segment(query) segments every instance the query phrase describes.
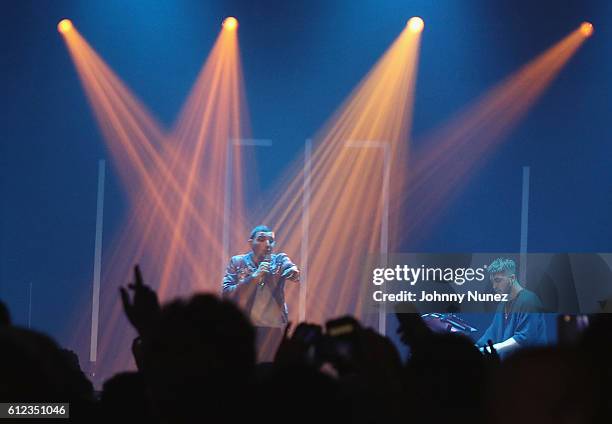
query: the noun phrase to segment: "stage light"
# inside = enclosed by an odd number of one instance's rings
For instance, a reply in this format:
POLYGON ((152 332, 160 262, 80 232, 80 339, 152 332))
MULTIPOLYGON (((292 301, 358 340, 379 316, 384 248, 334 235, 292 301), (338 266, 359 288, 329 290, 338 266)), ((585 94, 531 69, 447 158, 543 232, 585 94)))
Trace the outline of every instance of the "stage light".
POLYGON ((238 24, 238 22, 236 18, 232 17, 227 17, 223 22, 223 27, 228 30, 233 30, 237 28, 238 24))
POLYGON ((67 32, 73 28, 73 25, 70 19, 64 19, 60 21, 57 26, 59 32, 62 33, 62 34, 67 32))
POLYGON ((422 31, 424 27, 424 21, 419 17, 413 17, 408 20, 407 25, 410 31, 414 33, 418 33, 422 31))
POLYGON ((587 22, 583 22, 580 27, 580 30, 582 34, 586 37, 587 37, 591 36, 594 30, 593 26, 591 23, 587 22))

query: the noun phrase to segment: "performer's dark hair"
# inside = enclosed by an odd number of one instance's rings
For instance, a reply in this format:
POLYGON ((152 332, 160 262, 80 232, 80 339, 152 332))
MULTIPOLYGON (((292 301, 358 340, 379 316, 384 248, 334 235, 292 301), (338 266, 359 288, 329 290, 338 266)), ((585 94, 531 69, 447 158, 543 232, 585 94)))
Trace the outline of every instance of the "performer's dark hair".
POLYGON ((250 236, 250 239, 252 239, 258 231, 259 232, 271 232, 272 230, 272 229, 265 225, 258 225, 252 229, 250 236))

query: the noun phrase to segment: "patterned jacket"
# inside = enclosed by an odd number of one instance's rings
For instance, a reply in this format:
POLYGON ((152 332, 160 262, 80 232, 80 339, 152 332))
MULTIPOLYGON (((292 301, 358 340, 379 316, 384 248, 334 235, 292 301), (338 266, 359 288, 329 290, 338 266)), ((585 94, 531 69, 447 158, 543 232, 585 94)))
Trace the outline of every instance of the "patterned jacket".
POLYGON ((252 275, 258 268, 254 261, 252 252, 246 254, 233 256, 228 264, 222 284, 224 297, 234 300, 247 314, 255 326, 262 327, 283 327, 288 321, 288 309, 285 302, 284 289, 286 279, 281 275, 287 270, 296 266, 285 253, 272 254, 270 260, 270 272, 261 283, 254 282, 252 275))

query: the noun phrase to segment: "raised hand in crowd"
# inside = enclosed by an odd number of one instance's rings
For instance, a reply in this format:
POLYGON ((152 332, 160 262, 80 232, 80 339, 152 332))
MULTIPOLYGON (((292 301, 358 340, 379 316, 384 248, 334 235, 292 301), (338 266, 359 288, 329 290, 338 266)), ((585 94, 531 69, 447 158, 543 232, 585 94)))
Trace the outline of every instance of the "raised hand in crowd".
POLYGON ((128 284, 127 287, 120 287, 121 298, 124 310, 128 319, 137 331, 140 336, 146 336, 153 327, 159 318, 161 309, 156 292, 148 286, 144 284, 140 269, 137 264, 134 268, 134 282, 128 284), (134 294, 131 300, 130 295, 128 290, 133 291, 134 294))

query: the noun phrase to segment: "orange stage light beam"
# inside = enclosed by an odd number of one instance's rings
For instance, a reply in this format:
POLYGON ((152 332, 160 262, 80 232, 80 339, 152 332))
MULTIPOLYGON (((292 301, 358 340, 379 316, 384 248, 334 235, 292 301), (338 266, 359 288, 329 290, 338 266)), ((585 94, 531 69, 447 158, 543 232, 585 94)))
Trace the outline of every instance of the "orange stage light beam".
MULTIPOLYGON (((160 149, 167 144, 166 138, 145 111, 143 106, 132 97, 125 87, 87 44, 75 30, 66 38, 85 87, 107 139, 111 141, 110 146, 128 188, 132 187, 136 193, 141 188, 133 182, 144 179, 146 188, 153 191, 154 197, 160 183, 151 181, 152 177, 149 173, 148 168, 154 169, 161 173, 162 186, 169 184, 176 193, 180 194, 180 188, 174 171, 169 169, 161 157, 160 149), (125 151, 129 151, 132 155, 126 160, 125 151), (137 161, 142 165, 134 168, 133 161, 137 161), (139 172, 135 175, 131 172, 135 169, 139 172)), ((205 223, 199 220, 198 224, 204 231, 208 230, 205 223)), ((198 220, 198 215, 191 204, 190 209, 198 220)), ((213 207, 210 201, 208 207, 213 207)))
MULTIPOLYGON (((276 230, 279 248, 288 253, 308 273, 306 304, 306 319, 311 322, 323 322, 330 318, 345 314, 355 315, 366 323, 374 324, 373 318, 362 309, 358 295, 363 263, 367 255, 380 253, 382 248, 392 251, 395 242, 397 195, 402 189, 406 175, 406 166, 420 38, 420 34, 406 27, 372 69, 359 84, 315 138, 308 176, 303 170, 296 175, 288 171, 285 178, 273 192, 281 194, 263 203, 276 205, 272 211, 267 211, 256 221, 267 223, 276 230), (309 240, 305 248, 308 252, 308 263, 300 263, 300 256, 305 238, 309 240), (303 200, 307 191, 310 199, 307 203, 307 212, 303 210, 303 200), (304 218, 308 220, 306 235, 303 231, 304 218), (311 183, 305 188, 305 179, 311 183)), ((292 322, 298 320, 299 291, 297 286, 287 288, 287 303, 293 307, 290 311, 292 322)), ((303 168, 303 158, 289 169, 303 168)))
MULTIPOLYGON (((146 141, 142 143, 146 149, 146 153, 149 153, 154 161, 153 166, 158 169, 160 169, 163 173, 160 183, 148 184, 148 188, 152 191, 155 197, 160 198, 155 192, 156 187, 163 187, 169 184, 174 188, 178 187, 179 183, 176 179, 175 174, 180 174, 182 163, 180 167, 173 167, 173 169, 169 169, 167 165, 159 159, 159 155, 155 152, 146 141)), ((185 195, 181 193, 182 199, 178 199, 184 203, 186 203, 190 213, 190 217, 194 217, 197 223, 205 232, 209 232, 208 228, 211 224, 204 224, 203 220, 199 217, 199 213, 191 202, 191 200, 187 200, 185 195)), ((210 201, 205 205, 206 209, 219 209, 215 212, 220 215, 222 212, 217 205, 221 202, 217 201, 210 201)), ((161 209, 164 216, 168 217, 169 213, 165 209, 163 202, 159 202, 154 205, 154 209, 161 209)), ((145 170, 140 173, 144 178, 146 182, 150 182, 145 170)), ((116 155, 120 160, 126 155, 120 150, 116 155)), ((218 237, 210 237, 213 245, 218 241, 218 237)), ((130 162, 122 168, 131 169, 130 162)), ((199 196, 200 199, 208 200, 208 196, 199 196)), ((97 70, 96 74, 103 74, 103 72, 97 70)), ((112 139, 115 134, 111 134, 108 138, 112 139)), ((205 190, 199 190, 199 193, 205 193, 205 190)), ((187 251, 187 256, 189 256, 191 252, 187 251)), ((124 92, 122 96, 128 96, 124 92)), ((157 134, 154 138, 160 138, 157 134)), ((141 136, 142 140, 147 137, 141 136)), ((140 169, 144 169, 141 165, 140 169)), ((174 202, 166 202, 170 204, 174 202)), ((99 120, 104 120, 104 116, 103 118, 99 120)), ((131 146, 127 145, 129 149, 131 146)), ((135 157, 133 154, 131 158, 135 157)), ((120 103, 119 106, 123 106, 120 103)), ((236 135, 232 136, 236 138, 236 135)), ((185 244, 182 241, 181 244, 185 244)), ((130 179, 126 177, 126 179, 130 179)))
MULTIPOLYGON (((130 141, 144 136, 136 125, 136 131, 122 122, 121 112, 122 112, 121 104, 114 100, 115 93, 109 90, 107 82, 103 79, 93 81, 93 90, 98 90, 100 103, 93 107, 98 107, 97 112, 103 128, 107 130, 107 138, 122 141, 122 146, 119 146, 119 153, 115 148, 115 155, 121 158, 128 158, 131 162, 131 168, 138 170, 138 175, 142 177, 142 181, 145 185, 145 191, 151 194, 153 203, 163 212, 163 217, 168 226, 173 223, 171 210, 166 206, 167 201, 161 198, 157 185, 147 168, 156 166, 155 161, 152 165, 148 161, 138 150, 136 145, 130 141), (115 137, 111 138, 113 134, 115 137)), ((184 254, 193 262, 197 260, 192 255, 189 249, 183 248, 184 254)), ((92 69, 88 68, 85 72, 90 76, 93 74, 92 69)), ((97 76, 102 75, 102 72, 97 72, 97 76)), ((138 188, 133 191, 138 193, 138 188)), ((181 243, 184 248, 185 243, 181 243)), ((156 134, 155 137, 161 137, 156 134)))
POLYGON ((404 233, 412 237, 424 237, 437 216, 468 181, 470 177, 521 120, 554 80, 589 35, 584 32, 584 24, 534 59, 494 88, 475 103, 434 133, 424 138, 424 148, 413 155, 414 166, 411 167, 410 186, 407 195, 406 214, 411 218, 404 233))
MULTIPOLYGON (((197 132, 195 148, 190 157, 186 157, 181 166, 186 172, 184 187, 186 198, 190 198, 197 189, 196 180, 200 186, 210 184, 209 190, 214 190, 223 184, 220 178, 224 176, 223 170, 218 164, 225 165, 225 161, 228 154, 228 141, 241 138, 239 96, 236 92, 239 86, 237 68, 237 39, 235 31, 222 31, 219 37, 217 45, 209 58, 210 62, 216 64, 216 68, 212 70, 212 88, 220 93, 207 96, 209 104, 205 105, 200 127, 197 132), (207 151, 206 164, 200 162, 204 151, 207 151), (202 166, 206 166, 204 174, 202 170, 202 166)), ((163 268, 160 290, 164 290, 170 280, 171 273, 176 257, 175 250, 172 246, 163 268)), ((177 220, 174 227, 175 234, 172 243, 176 242, 178 236, 182 233, 186 223, 186 202, 179 205, 177 220)), ((193 109, 196 113, 200 108, 197 97, 188 101, 188 106, 184 113, 188 117, 193 109)), ((215 228, 223 227, 223 213, 216 215, 214 222, 208 222, 215 228)), ((222 205, 226 193, 220 192, 217 197, 222 205)), ((237 196, 234 200, 234 204, 238 203, 241 196, 237 196)), ((179 130, 179 134, 185 131, 189 132, 188 128, 179 130)), ((186 118, 184 122, 192 122, 195 120, 186 118)), ((221 259, 217 258, 217 263, 221 263, 221 259)), ((196 89, 195 93, 201 92, 196 89)))
MULTIPOLYGON (((216 272, 211 272, 211 263, 220 267, 223 235, 224 201, 228 190, 233 195, 232 204, 238 211, 232 215, 238 223, 227 229, 230 242, 245 237, 241 227, 244 223, 240 152, 235 152, 231 158, 235 173, 224 179, 232 140, 248 136, 248 120, 236 32, 223 29, 171 134, 162 131, 154 120, 76 30, 62 32, 72 58, 126 188, 132 207, 122 234, 103 278, 102 320, 104 327, 99 345, 101 352, 113 351, 112 346, 129 346, 131 331, 123 320, 116 287, 129 281, 132 265, 139 261, 152 287, 158 287, 161 299, 202 291, 220 292, 220 280, 216 272)), ((132 363, 127 350, 116 357, 100 355, 99 371, 109 373, 132 363)))

